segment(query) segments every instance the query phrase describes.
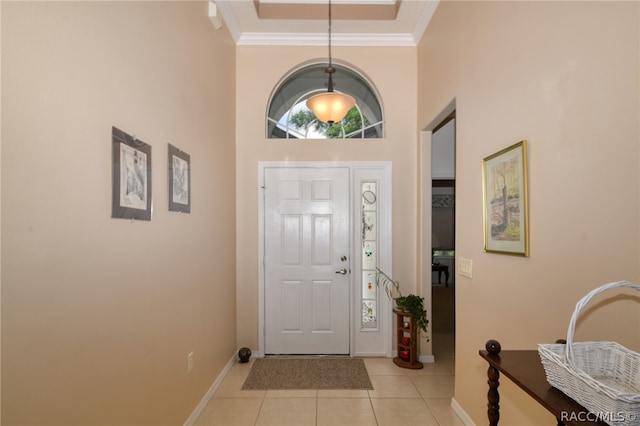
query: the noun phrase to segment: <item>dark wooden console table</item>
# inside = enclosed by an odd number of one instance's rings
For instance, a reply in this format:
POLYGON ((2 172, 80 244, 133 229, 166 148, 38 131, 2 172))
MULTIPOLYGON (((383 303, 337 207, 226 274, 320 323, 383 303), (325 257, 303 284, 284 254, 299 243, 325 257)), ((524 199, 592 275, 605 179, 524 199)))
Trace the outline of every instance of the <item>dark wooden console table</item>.
POLYGON ((502 351, 499 343, 494 340, 489 340, 486 345, 486 350, 479 350, 479 355, 490 364, 487 372, 489 388, 488 395, 488 417, 490 426, 498 425, 499 417, 499 395, 498 391, 500 371, 555 416, 559 425, 573 425, 580 426, 593 425, 606 426, 607 423, 594 421, 593 416, 587 415, 588 410, 560 391, 552 387, 547 381, 544 369, 541 363, 537 350, 514 350, 502 351))

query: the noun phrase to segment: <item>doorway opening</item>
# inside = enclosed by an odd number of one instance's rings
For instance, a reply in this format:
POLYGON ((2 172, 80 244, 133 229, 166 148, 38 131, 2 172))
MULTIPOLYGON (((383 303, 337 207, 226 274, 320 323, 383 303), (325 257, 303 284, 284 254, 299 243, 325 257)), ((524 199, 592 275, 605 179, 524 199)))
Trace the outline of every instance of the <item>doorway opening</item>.
POLYGON ((454 109, 433 128, 431 138, 431 279, 433 354, 439 359, 453 359, 455 355, 455 294, 456 288, 455 267, 456 263, 455 230, 455 187, 456 115, 454 109))

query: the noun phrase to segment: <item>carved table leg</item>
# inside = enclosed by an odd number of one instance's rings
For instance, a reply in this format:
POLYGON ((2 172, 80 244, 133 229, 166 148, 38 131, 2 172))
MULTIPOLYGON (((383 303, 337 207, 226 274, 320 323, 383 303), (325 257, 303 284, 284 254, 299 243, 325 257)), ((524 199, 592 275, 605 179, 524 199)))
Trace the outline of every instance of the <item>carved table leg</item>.
MULTIPOLYGON (((500 374, 498 369, 490 365, 487 371, 489 389, 487 394, 488 402, 488 408, 487 412, 490 426, 497 426, 499 421, 499 401, 500 397, 498 391, 500 374)), ((493 355, 498 355, 501 349, 500 343, 495 340, 488 340, 485 346, 488 352, 493 355)))
POLYGON ((497 426, 499 421, 499 400, 500 398, 498 390, 499 382, 499 373, 498 369, 490 366, 487 372, 489 388, 487 396, 488 400, 488 408, 487 412, 490 426, 497 426))

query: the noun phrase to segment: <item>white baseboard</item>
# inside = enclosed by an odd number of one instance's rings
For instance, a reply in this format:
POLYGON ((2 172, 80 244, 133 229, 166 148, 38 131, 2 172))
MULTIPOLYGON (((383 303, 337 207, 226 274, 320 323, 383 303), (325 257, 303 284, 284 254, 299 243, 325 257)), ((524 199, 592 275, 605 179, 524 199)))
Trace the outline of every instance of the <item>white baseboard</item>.
POLYGON ((433 363, 435 362, 435 358, 434 355, 420 355, 419 357, 419 361, 423 363, 433 363))
POLYGON ((459 416, 463 423, 467 426, 476 426, 474 422, 473 421, 454 398, 452 398, 451 401, 451 406, 455 413, 459 416))
POLYGON ((385 353, 377 352, 357 352, 352 354, 353 357, 368 357, 385 358, 387 357, 385 353))
POLYGON ((237 351, 225 366, 221 372, 215 380, 209 389, 184 424, 184 426, 193 426, 200 415, 214 394, 220 386, 222 382, 226 375, 238 360, 237 351))

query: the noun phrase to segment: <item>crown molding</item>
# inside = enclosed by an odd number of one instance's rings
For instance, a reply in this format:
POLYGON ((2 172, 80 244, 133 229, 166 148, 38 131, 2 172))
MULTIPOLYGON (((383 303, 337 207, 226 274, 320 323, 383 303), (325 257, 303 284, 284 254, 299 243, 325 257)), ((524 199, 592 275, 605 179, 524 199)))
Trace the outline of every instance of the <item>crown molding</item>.
MULTIPOLYGON (((273 33, 242 33, 237 41, 237 45, 259 45, 282 46, 323 46, 327 45, 327 34, 273 33)), ((416 46, 417 42, 412 34, 370 34, 332 34, 332 46, 416 46)))
POLYGON ((434 14, 439 4, 439 0, 434 1, 428 1, 422 13, 420 14, 419 19, 414 29, 413 36, 417 44, 420 42, 426 30, 428 25, 434 14))
POLYGON ((236 44, 237 44, 240 37, 242 33, 239 25, 232 8, 226 1, 214 1, 223 17, 224 22, 236 44))

